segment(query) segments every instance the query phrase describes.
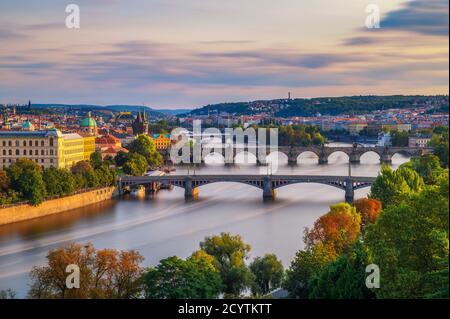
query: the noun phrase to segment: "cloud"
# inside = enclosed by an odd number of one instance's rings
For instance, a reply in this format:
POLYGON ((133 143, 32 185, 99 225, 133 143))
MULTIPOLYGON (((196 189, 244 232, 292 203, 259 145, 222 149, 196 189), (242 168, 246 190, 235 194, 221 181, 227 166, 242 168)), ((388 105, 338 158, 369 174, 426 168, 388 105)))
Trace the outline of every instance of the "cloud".
POLYGON ((448 36, 449 32, 449 4, 448 0, 415 0, 407 3, 405 7, 391 12, 381 21, 381 28, 390 30, 393 29, 428 35, 448 36))
POLYGON ((9 40, 16 40, 23 39, 29 37, 25 34, 12 30, 1 27, 0 28, 0 40, 4 40, 2 41, 9 40))

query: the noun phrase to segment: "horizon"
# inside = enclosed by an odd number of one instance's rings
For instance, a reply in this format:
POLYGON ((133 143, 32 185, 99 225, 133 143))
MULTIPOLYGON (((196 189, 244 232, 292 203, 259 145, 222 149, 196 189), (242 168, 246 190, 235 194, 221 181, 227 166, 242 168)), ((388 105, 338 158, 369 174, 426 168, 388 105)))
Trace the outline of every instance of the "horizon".
POLYGON ((5 0, 0 3, 0 39, 3 45, 0 56, 0 98, 19 105, 29 100, 54 102, 63 100, 65 104, 119 105, 123 104, 148 105, 156 109, 196 108, 225 101, 246 101, 279 99, 291 92, 294 97, 347 96, 370 95, 411 95, 419 92, 423 95, 449 94, 448 68, 448 0, 443 0, 343 0, 338 3, 331 0, 317 0, 312 4, 306 1, 282 0, 275 3, 269 0, 253 0, 243 3, 233 0, 225 3, 212 0, 193 0, 180 3, 172 0, 130 1, 117 0, 75 1, 80 9, 80 29, 66 28, 67 8, 56 0, 31 0, 21 1, 5 0), (378 4, 380 28, 367 28, 366 21, 373 12, 366 12, 369 4, 378 4))

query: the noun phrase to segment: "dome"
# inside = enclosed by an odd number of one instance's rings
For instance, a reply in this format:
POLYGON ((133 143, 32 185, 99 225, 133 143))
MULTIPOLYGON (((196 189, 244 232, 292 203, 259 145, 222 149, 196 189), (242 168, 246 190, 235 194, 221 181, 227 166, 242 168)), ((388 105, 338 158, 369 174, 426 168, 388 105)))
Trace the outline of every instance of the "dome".
POLYGON ((83 119, 80 123, 80 126, 83 127, 97 127, 97 124, 95 120, 91 117, 91 113, 89 111, 87 114, 87 117, 83 119))
POLYGON ((34 131, 35 129, 34 125, 28 120, 27 120, 23 122, 22 127, 23 130, 34 131))

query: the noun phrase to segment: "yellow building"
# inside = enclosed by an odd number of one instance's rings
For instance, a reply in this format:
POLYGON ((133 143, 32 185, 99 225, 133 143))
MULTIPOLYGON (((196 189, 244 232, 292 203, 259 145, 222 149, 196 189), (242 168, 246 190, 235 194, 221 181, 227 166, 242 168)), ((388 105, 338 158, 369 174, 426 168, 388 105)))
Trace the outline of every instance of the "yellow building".
POLYGON ((166 150, 170 148, 172 143, 171 142, 170 135, 168 134, 153 134, 152 138, 156 146, 157 150, 166 150))
POLYGON ((84 160, 88 160, 90 156, 95 150, 95 136, 83 137, 78 134, 63 134, 57 129, 42 131, 0 131, 0 167, 7 167, 21 158, 28 158, 44 168, 52 167, 63 168, 69 168, 78 162, 84 160))

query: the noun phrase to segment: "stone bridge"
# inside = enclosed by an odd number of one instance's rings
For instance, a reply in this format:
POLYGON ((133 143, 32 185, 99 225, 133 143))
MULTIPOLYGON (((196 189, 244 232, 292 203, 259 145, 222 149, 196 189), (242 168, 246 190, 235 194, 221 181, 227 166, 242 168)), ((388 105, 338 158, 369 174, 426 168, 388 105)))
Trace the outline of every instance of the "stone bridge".
POLYGON ((288 185, 303 183, 314 183, 323 184, 338 188, 345 191, 345 200, 352 204, 354 197, 354 191, 361 188, 370 187, 376 178, 372 177, 336 176, 304 175, 166 175, 163 176, 123 177, 119 179, 119 189, 122 193, 125 189, 141 185, 147 188, 153 188, 155 184, 171 185, 183 188, 185 191, 185 196, 186 200, 196 199, 199 194, 199 187, 209 184, 223 182, 243 183, 263 190, 263 199, 275 199, 277 189, 288 185))
MULTIPOLYGON (((417 156, 432 152, 431 148, 390 147, 378 147, 380 146, 367 147, 361 146, 356 144, 352 146, 337 147, 319 146, 311 146, 307 147, 295 146, 280 146, 277 148, 277 152, 285 154, 287 156, 289 165, 296 165, 298 158, 302 153, 309 152, 315 154, 318 158, 318 164, 327 164, 329 156, 336 152, 344 152, 349 158, 350 163, 355 164, 360 163, 361 156, 366 153, 371 152, 376 153, 379 157, 382 164, 392 164, 392 157, 396 154, 402 154, 410 157, 417 156)), ((213 153, 219 154, 223 156, 225 163, 234 163, 236 155, 243 152, 250 152, 256 155, 257 159, 257 163, 263 165, 267 164, 266 158, 272 151, 268 148, 262 151, 256 147, 251 148, 249 146, 234 148, 218 145, 218 146, 206 154, 202 154, 202 162, 208 154, 213 153), (257 155, 260 151, 262 155, 257 155)), ((164 155, 168 159, 170 153, 166 152, 164 155)), ((191 164, 193 161, 192 156, 191 158, 191 164)))

